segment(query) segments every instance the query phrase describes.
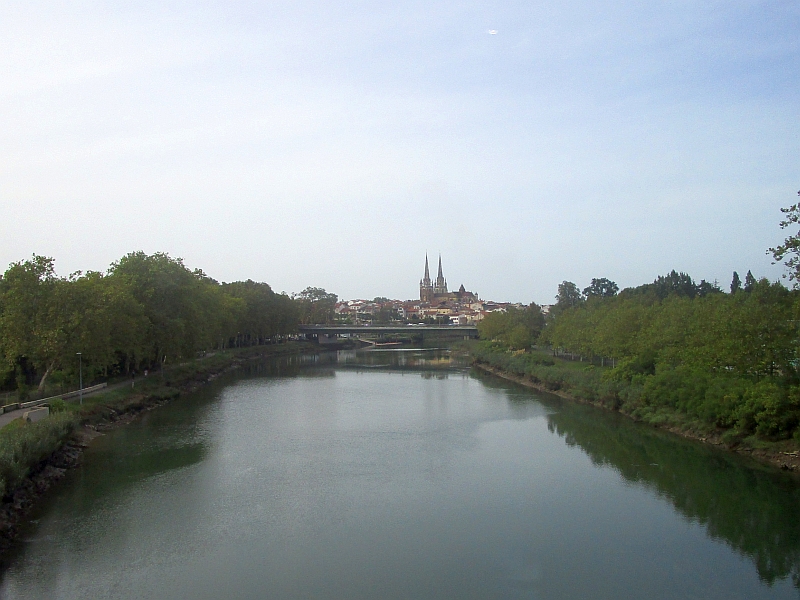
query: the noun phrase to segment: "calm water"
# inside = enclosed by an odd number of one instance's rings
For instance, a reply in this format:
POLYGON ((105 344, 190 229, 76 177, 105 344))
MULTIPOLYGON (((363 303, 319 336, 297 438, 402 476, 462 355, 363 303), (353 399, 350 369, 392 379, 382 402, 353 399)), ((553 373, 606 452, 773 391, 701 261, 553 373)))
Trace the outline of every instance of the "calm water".
POLYGON ((268 363, 149 414, 145 419, 100 437, 34 518, 21 545, 4 568, 0 593, 3 598, 187 598, 413 598, 797 598, 800 579, 800 482, 740 459, 668 436, 592 408, 564 403, 468 370, 444 352, 349 352, 268 363))

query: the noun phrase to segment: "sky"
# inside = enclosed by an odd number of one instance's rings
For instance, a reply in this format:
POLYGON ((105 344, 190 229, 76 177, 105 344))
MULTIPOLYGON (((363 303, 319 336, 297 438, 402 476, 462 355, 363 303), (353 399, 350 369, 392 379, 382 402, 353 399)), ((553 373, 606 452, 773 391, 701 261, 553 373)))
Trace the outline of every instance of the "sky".
POLYGON ((796 202, 800 181, 800 3, 789 1, 598 2, 589 0, 478 2, 313 2, 39 1, 0 2, 0 268, 36 254, 54 257, 58 274, 105 269, 130 251, 165 252, 221 281, 253 279, 290 293, 315 285, 346 298, 416 298, 427 252, 433 269, 440 253, 450 288, 463 284, 483 298, 501 301, 551 303, 561 280, 586 287, 593 277, 609 277, 622 288, 644 284, 673 269, 729 287, 733 270, 777 281, 785 270, 765 253, 792 232, 780 230, 781 208, 796 202))

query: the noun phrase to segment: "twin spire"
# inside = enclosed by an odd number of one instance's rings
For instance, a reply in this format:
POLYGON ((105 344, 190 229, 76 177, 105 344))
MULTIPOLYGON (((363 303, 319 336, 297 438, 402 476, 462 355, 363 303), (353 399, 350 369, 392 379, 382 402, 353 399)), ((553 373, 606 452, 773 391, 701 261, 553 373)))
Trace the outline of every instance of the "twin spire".
POLYGON ((446 280, 443 275, 441 256, 439 254, 438 269, 438 274, 434 283, 430 278, 428 257, 426 252, 424 276, 420 283, 420 300, 431 302, 435 294, 436 295, 448 293, 446 280))

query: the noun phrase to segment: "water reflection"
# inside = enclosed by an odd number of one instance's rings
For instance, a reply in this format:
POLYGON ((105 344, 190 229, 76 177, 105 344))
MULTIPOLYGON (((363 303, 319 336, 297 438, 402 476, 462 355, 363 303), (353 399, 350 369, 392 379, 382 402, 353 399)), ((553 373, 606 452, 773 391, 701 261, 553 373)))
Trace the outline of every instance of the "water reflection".
MULTIPOLYGON (((537 395, 537 399, 553 410, 548 416, 548 429, 564 439, 567 445, 580 447, 596 465, 614 468, 628 483, 646 486, 671 503, 686 519, 703 525, 711 538, 722 540, 753 562, 762 581, 768 584, 790 577, 796 587, 800 589, 800 486, 796 477, 782 473, 730 453, 679 438, 670 434, 635 424, 623 417, 593 408, 564 401, 554 396, 537 395)), ((331 352, 299 361, 297 373, 305 376, 322 374, 335 375, 333 368, 363 370, 400 370, 419 373, 426 379, 442 379, 453 373, 463 373, 469 366, 465 357, 445 349, 408 349, 402 352, 374 350, 331 352)), ((508 382, 476 371, 472 373, 489 388, 508 389, 508 382)), ((531 403, 533 397, 524 394, 508 396, 512 403, 531 403)))
POLYGON ((390 371, 417 372, 424 378, 446 379, 451 373, 463 375, 469 371, 469 359, 463 354, 454 352, 446 348, 404 348, 402 349, 374 349, 331 351, 314 354, 283 357, 276 360, 256 361, 244 364, 238 372, 227 377, 226 381, 233 381, 241 377, 252 378, 271 377, 275 378, 298 377, 335 377, 336 370, 352 370, 358 372, 385 372, 390 371))
MULTIPOLYGON (((554 410, 548 416, 548 429, 564 439, 567 445, 580 447, 596 465, 613 468, 629 483, 646 486, 668 501, 688 520, 702 524, 710 537, 721 540, 752 561, 762 581, 769 584, 790 576, 796 588, 800 588, 800 483, 795 477, 724 451, 630 422, 627 418, 598 409, 564 401, 554 396, 546 396, 539 399, 554 410)), ((508 384, 493 377, 475 373, 489 387, 504 387, 508 384)))
POLYGON ((339 369, 353 369, 357 371, 384 370, 412 372, 419 372, 425 377, 446 378, 449 373, 464 373, 468 370, 469 364, 466 356, 444 348, 425 349, 421 348, 407 348, 400 350, 394 349, 390 350, 386 349, 351 350, 319 355, 315 364, 320 365, 327 364, 332 365, 339 369))
POLYGON ((274 597, 421 598, 770 598, 796 595, 800 538, 800 485, 793 479, 731 455, 632 423, 614 414, 544 396, 468 369, 466 358, 445 350, 408 349, 402 352, 373 350, 289 357, 248 365, 201 392, 173 403, 101 439, 87 453, 84 463, 40 512, 25 544, 3 575, 0 593, 4 598, 274 597))

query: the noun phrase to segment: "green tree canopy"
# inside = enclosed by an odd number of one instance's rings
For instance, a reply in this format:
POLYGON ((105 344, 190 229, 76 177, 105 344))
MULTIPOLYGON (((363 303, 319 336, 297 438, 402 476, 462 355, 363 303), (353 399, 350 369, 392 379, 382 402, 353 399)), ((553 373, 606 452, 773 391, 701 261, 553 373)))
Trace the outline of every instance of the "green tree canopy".
POLYGON ((323 324, 330 323, 333 319, 335 306, 338 299, 336 294, 326 292, 324 288, 308 287, 297 295, 294 299, 298 302, 300 309, 300 319, 303 324, 323 324))
POLYGON ((753 291, 757 283, 755 278, 749 269, 745 277, 744 288, 744 292, 749 292, 753 291))
MULTIPOLYGON (((768 249, 767 253, 771 253, 774 259, 773 265, 778 262, 783 262, 788 271, 788 276, 789 280, 794 282, 796 288, 800 283, 800 230, 798 232, 788 236, 781 245, 768 249)), ((787 208, 781 208, 781 212, 786 216, 780 223, 781 230, 800 224, 800 203, 796 203, 787 208)), ((800 196, 800 190, 797 195, 800 196)))
POLYGON ((730 294, 734 294, 741 291, 741 281, 738 272, 734 271, 730 287, 730 294))
POLYGON ((583 300, 582 294, 578 288, 574 283, 567 281, 563 281, 558 287, 556 298, 556 306, 561 310, 574 307, 580 305, 583 300))
POLYGON ((610 297, 614 296, 618 293, 619 289, 616 283, 606 278, 593 278, 590 285, 582 291, 586 298, 597 297, 610 297))
POLYGON ((55 370, 61 381, 77 375, 76 353, 81 353, 84 373, 88 378, 155 366, 166 356, 178 360, 212 348, 266 343, 296 330, 302 302, 308 302, 321 314, 327 314, 337 296, 309 287, 298 302, 283 294, 275 294, 268 284, 250 281, 221 284, 198 269, 190 270, 181 261, 163 253, 133 252, 113 263, 106 274, 95 272, 75 273, 66 278, 55 275, 53 259, 35 255, 29 260, 12 263, 0 279, 0 385, 6 386, 16 378, 18 386, 38 382, 41 389, 55 370))
POLYGON ((540 306, 535 303, 532 303, 523 309, 510 308, 506 311, 496 311, 491 313, 478 323, 479 336, 483 339, 500 341, 515 349, 527 349, 539 338, 545 325, 545 318, 540 306))

